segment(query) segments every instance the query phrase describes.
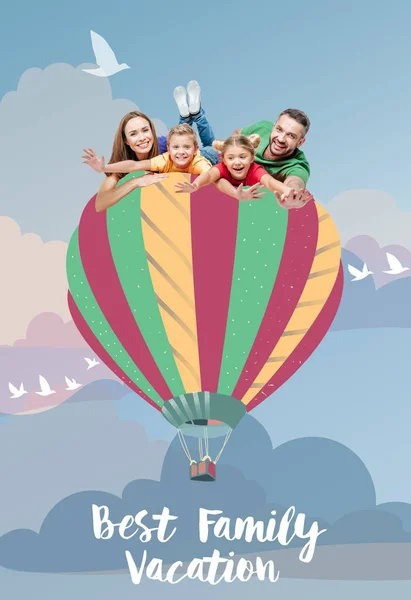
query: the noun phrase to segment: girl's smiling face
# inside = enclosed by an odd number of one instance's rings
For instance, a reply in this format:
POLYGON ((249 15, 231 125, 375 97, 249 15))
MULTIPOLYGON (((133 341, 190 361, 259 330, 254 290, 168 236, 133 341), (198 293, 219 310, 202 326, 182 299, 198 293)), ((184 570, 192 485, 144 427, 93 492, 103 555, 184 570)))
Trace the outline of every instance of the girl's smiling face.
POLYGON ((253 161, 253 157, 250 151, 241 146, 230 146, 224 151, 223 161, 233 178, 239 180, 245 179, 253 161))
POLYGON ((128 121, 124 129, 124 134, 126 138, 126 142, 135 153, 140 161, 147 158, 149 153, 153 146, 154 138, 149 122, 145 119, 141 117, 134 117, 128 121))

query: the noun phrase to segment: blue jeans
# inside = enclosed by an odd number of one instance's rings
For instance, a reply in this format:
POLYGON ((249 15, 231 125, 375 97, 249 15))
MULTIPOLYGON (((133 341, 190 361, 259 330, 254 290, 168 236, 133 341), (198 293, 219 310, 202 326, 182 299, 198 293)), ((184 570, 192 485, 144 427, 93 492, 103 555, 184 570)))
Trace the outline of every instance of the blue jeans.
POLYGON ((190 115, 187 117, 180 117, 179 124, 186 123, 190 125, 196 124, 200 140, 202 147, 199 148, 200 154, 210 161, 213 166, 219 162, 218 152, 211 146, 215 138, 213 130, 205 114, 204 110, 200 107, 200 112, 195 115, 190 115))

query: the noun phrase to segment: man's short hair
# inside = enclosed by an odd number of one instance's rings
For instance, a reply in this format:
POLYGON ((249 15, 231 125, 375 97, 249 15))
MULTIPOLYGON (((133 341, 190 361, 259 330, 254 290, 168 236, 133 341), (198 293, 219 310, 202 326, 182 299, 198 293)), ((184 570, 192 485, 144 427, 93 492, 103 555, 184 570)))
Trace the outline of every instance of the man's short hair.
POLYGON ((307 115, 303 111, 296 109, 289 108, 280 113, 279 118, 284 115, 288 115, 288 116, 296 121, 303 126, 304 130, 304 137, 308 133, 310 126, 310 121, 307 115))

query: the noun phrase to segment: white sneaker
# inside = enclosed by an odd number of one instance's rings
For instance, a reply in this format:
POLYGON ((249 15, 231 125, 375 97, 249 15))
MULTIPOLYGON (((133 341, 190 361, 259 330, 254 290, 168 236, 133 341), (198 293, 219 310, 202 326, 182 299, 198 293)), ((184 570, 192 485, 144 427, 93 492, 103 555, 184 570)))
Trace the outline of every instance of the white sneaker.
POLYGON ((181 117, 189 117, 190 113, 189 108, 187 102, 187 93, 185 87, 179 86, 174 89, 173 95, 175 100, 181 117))
POLYGON ((188 107, 190 114, 195 114, 199 113, 201 105, 200 96, 201 98, 201 90, 200 86, 198 82, 193 80, 187 84, 188 102, 188 107))

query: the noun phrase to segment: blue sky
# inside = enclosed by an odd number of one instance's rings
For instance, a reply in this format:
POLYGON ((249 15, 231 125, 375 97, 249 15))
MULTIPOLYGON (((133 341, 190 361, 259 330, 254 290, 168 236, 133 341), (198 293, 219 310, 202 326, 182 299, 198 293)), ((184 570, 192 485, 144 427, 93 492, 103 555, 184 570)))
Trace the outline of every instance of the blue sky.
POLYGON ((405 175, 408 171, 408 140, 410 132, 411 79, 409 73, 411 50, 411 5, 405 1, 392 1, 388 9, 386 3, 318 0, 311 2, 294 0, 291 8, 277 0, 210 2, 196 10, 193 2, 181 0, 177 3, 146 3, 126 0, 117 5, 106 1, 85 3, 74 0, 66 4, 43 1, 32 11, 28 2, 11 3, 3 9, 0 27, 0 45, 3 62, 0 84, 0 96, 16 88, 20 75, 30 67, 44 68, 52 63, 63 62, 75 65, 94 61, 89 34, 91 28, 109 40, 120 60, 132 67, 110 79, 114 97, 130 99, 146 112, 161 119, 170 127, 176 122, 176 110, 172 95, 173 87, 196 77, 203 87, 203 102, 217 135, 224 137, 235 128, 264 118, 273 119, 281 109, 290 106, 305 109, 312 121, 312 129, 304 148, 312 166, 312 175, 309 186, 322 204, 343 191, 355 188, 372 188, 384 190, 393 196, 403 210, 411 210, 410 185, 405 175))

